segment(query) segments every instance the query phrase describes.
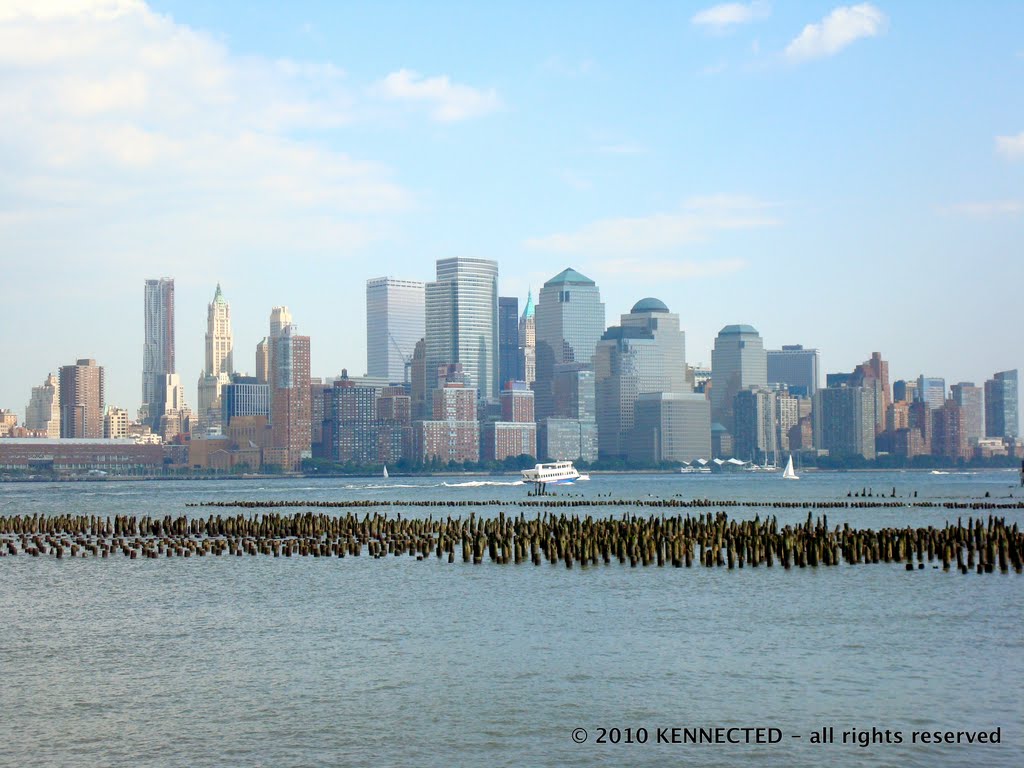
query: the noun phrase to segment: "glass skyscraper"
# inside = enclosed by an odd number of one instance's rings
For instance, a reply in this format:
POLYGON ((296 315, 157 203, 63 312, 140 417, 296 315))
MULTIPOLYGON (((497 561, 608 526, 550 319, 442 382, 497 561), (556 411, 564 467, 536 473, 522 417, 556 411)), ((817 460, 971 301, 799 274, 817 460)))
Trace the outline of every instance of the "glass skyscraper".
POLYGON ((819 353, 817 349, 806 349, 801 345, 783 345, 781 350, 770 350, 766 351, 768 383, 773 384, 785 385, 792 394, 802 397, 812 397, 818 388, 819 376, 819 353))
POLYGON ((992 379, 985 382, 985 430, 988 437, 1015 438, 1019 437, 1018 380, 1018 373, 1015 369, 995 373, 992 379))
POLYGON ((767 359, 762 340, 755 328, 745 324, 726 325, 718 334, 712 354, 712 370, 711 415, 712 421, 720 424, 731 434, 735 433, 734 399, 738 391, 752 387, 768 388, 767 359))
POLYGON ((518 297, 499 297, 499 389, 504 390, 509 381, 518 381, 523 380, 523 376, 519 369, 519 320, 518 297))
POLYGON ((474 258, 457 257, 436 261, 436 281, 427 283, 425 288, 426 388, 429 392, 437 387, 437 372, 440 365, 461 364, 467 387, 477 388, 481 399, 496 398, 499 392, 498 323, 498 265, 496 261, 474 258))
POLYGON ((175 373, 174 304, 174 278, 146 279, 144 295, 144 355, 142 379, 142 405, 140 411, 141 418, 153 426, 157 426, 163 413, 163 376, 175 373))
POLYGON ((416 343, 424 336, 424 282, 384 277, 367 280, 366 286, 366 315, 367 375, 396 383, 406 382, 406 366, 411 362, 416 343))
POLYGON ((567 268, 546 282, 540 291, 535 312, 536 344, 536 409, 538 421, 550 416, 564 416, 553 411, 552 388, 556 365, 570 363, 592 364, 595 351, 605 329, 605 306, 601 301, 600 292, 594 281, 571 268, 567 268))

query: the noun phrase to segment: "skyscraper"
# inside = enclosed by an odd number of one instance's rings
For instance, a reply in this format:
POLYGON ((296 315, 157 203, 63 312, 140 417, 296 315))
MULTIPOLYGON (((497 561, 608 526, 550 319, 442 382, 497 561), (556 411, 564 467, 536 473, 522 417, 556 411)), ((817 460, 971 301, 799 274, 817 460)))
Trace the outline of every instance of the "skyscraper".
POLYGON ((946 399, 946 387, 944 378, 934 377, 927 377, 919 375, 915 398, 919 401, 926 403, 928 407, 933 409, 943 407, 946 399))
POLYGON ((310 337, 298 335, 298 331, 285 308, 275 308, 271 321, 270 354, 269 374, 270 378, 271 419, 273 434, 273 446, 277 450, 280 463, 288 469, 298 469, 303 458, 311 456, 312 437, 311 422, 312 415, 310 377, 310 337), (282 320, 284 315, 289 320, 286 324, 282 320))
POLYGON ((866 459, 874 459, 876 455, 874 414, 875 406, 875 393, 873 388, 840 386, 819 389, 814 400, 814 443, 817 448, 827 450, 830 457, 843 458, 861 456, 866 459))
POLYGON ((424 282, 387 277, 369 279, 366 284, 366 315, 367 375, 387 380, 393 383, 403 383, 408 381, 407 368, 411 363, 416 343, 424 334, 424 282))
POLYGON ((806 349, 801 345, 783 345, 781 350, 767 350, 766 355, 768 384, 773 385, 785 385, 791 394, 801 397, 811 397, 818 388, 819 374, 819 353, 817 349, 806 349))
POLYGON ((968 445, 976 444, 978 440, 986 436, 985 431, 983 389, 974 385, 973 382, 960 382, 951 386, 951 398, 960 408, 962 412, 962 429, 964 437, 968 445))
POLYGON ((568 267, 546 282, 541 289, 535 315, 536 337, 536 380, 534 384, 536 415, 538 422, 556 414, 553 410, 552 391, 555 369, 558 364, 575 363, 592 365, 596 348, 605 330, 605 306, 601 301, 600 292, 594 281, 568 267))
POLYGON ((735 431, 734 408, 735 395, 741 390, 753 387, 768 388, 767 358, 761 337, 753 326, 742 324, 726 325, 718 334, 712 354, 712 386, 711 397, 712 421, 719 423, 731 434, 735 431))
POLYGON ((502 392, 510 381, 519 381, 524 380, 519 364, 519 349, 520 343, 518 297, 499 297, 499 385, 502 392))
POLYGON ((985 381, 985 428, 987 436, 1016 439, 1019 435, 1018 382, 1017 369, 995 373, 992 379, 985 381))
POLYGON ((175 372, 174 305, 174 278, 146 279, 144 294, 144 353, 142 383, 142 404, 140 410, 140 418, 155 427, 164 409, 163 403, 158 401, 163 392, 162 377, 175 372))
POLYGON ((223 386, 230 382, 230 375, 233 371, 233 338, 230 319, 230 306, 224 299, 220 284, 218 282, 212 302, 208 306, 207 329, 205 340, 205 368, 199 379, 197 403, 199 421, 202 428, 209 430, 221 426, 221 395, 223 386))
POLYGON ((224 298, 219 282, 216 287, 213 299, 208 307, 207 330, 205 340, 206 353, 204 373, 216 376, 221 373, 230 374, 234 372, 233 365, 233 338, 230 315, 230 306, 224 298))
POLYGON ((739 459, 760 463, 776 459, 777 445, 777 420, 775 408, 776 400, 772 392, 766 389, 748 389, 739 390, 734 399, 734 417, 735 421, 734 444, 734 453, 739 459))
POLYGON ((62 366, 60 370, 59 389, 61 416, 60 437, 65 438, 103 438, 103 417, 105 402, 104 369, 96 364, 94 359, 78 359, 75 365, 62 366))
POLYGON ((32 388, 30 401, 26 409, 25 428, 45 432, 48 438, 59 438, 61 434, 60 382, 59 377, 51 373, 47 377, 43 384, 32 388))
POLYGON ((498 264, 494 261, 474 258, 456 257, 436 261, 436 281, 427 283, 425 289, 426 387, 430 392, 438 386, 432 374, 442 365, 461 363, 467 388, 475 388, 483 399, 496 398, 499 392, 498 327, 498 264))
POLYGON ((640 394, 673 392, 679 394, 690 392, 685 377, 684 337, 679 328, 678 315, 672 314, 662 301, 652 298, 645 298, 635 304, 630 313, 622 316, 620 325, 609 328, 598 343, 594 357, 596 404, 600 457, 621 458, 628 454, 630 434, 634 427, 636 402, 640 394))
POLYGON ((536 379, 536 324, 535 307, 532 297, 532 291, 528 291, 527 300, 520 318, 518 331, 519 341, 518 368, 521 380, 531 386, 536 379))

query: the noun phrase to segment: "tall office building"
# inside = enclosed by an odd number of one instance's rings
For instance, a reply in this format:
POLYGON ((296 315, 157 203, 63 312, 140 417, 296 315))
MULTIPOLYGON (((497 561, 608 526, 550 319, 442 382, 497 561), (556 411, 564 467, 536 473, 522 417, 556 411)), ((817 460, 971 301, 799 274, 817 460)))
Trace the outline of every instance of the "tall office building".
POLYGON ((203 373, 199 377, 197 397, 197 413, 201 428, 205 431, 216 431, 221 425, 221 400, 222 388, 230 382, 230 376, 233 372, 233 339, 230 316, 230 306, 224 298, 220 285, 218 282, 212 302, 208 305, 207 328, 205 339, 205 364, 203 373))
POLYGON ((915 395, 916 399, 927 404, 929 408, 935 409, 943 407, 946 399, 946 387, 944 378, 934 377, 926 377, 922 374, 918 379, 915 395))
POLYGON ((909 403, 916 401, 917 381, 896 380, 893 384, 893 400, 909 403))
POLYGON ((552 390, 556 365, 574 363, 592 365, 596 348, 605 330, 605 305, 601 302, 600 292, 594 281, 571 268, 567 268, 546 282, 541 289, 535 315, 536 335, 536 361, 535 402, 538 421, 557 414, 553 412, 552 390))
POLYGON ((499 297, 498 321, 499 325, 499 385, 502 390, 511 382, 524 380, 519 365, 519 349, 520 348, 518 297, 499 297))
POLYGON ((827 450, 830 457, 844 458, 860 456, 866 459, 874 459, 876 454, 874 412, 875 408, 875 388, 839 386, 819 389, 815 396, 813 412, 814 425, 814 443, 817 448, 827 450))
POLYGON ((536 324, 535 307, 532 297, 532 291, 528 291, 527 300, 522 314, 519 320, 519 354, 518 359, 519 379, 531 386, 536 379, 536 324))
POLYGON ((219 282, 216 287, 213 299, 208 306, 207 329, 205 340, 205 373, 216 376, 221 373, 230 374, 234 372, 233 365, 233 338, 230 314, 230 306, 224 297, 219 282))
POLYGON ((679 319, 661 300, 645 298, 635 304, 630 313, 622 316, 620 325, 609 328, 598 343, 594 357, 596 404, 600 457, 621 458, 628 455, 630 434, 635 424, 635 405, 640 394, 665 392, 686 393, 689 389, 685 376, 684 337, 679 328, 679 319))
POLYGON ((784 385, 792 395, 800 397, 812 397, 818 388, 819 376, 819 353, 817 349, 806 349, 801 345, 783 345, 781 350, 770 350, 766 351, 768 385, 784 385))
POLYGON ((103 418, 105 398, 104 369, 92 359, 78 359, 75 365, 61 366, 59 378, 59 391, 61 418, 60 437, 65 438, 103 438, 103 418))
POLYGON ((292 325, 293 321, 292 316, 287 306, 276 306, 272 308, 270 318, 270 338, 272 339, 281 335, 285 327, 292 325))
POLYGON ((734 452, 737 458, 760 464, 777 459, 777 431, 776 400, 773 393, 766 389, 744 389, 737 393, 734 400, 734 417, 735 421, 734 444, 734 452))
POLYGON ((1018 376, 1017 369, 995 373, 992 379, 985 381, 985 429, 987 437, 1016 439, 1019 435, 1018 386, 1018 376))
POLYGON ((61 433, 60 382, 59 377, 51 373, 47 377, 43 384, 33 387, 31 391, 31 397, 26 409, 25 424, 26 429, 42 432, 49 438, 59 438, 61 433))
POLYGON ((230 383, 224 386, 221 393, 222 411, 221 421, 223 428, 227 428, 234 418, 258 416, 270 418, 270 402, 269 385, 265 383, 259 383, 255 377, 233 375, 230 383))
POLYGON ((981 438, 985 437, 985 414, 983 398, 983 389, 970 382, 961 382, 951 385, 951 399, 960 407, 962 414, 962 429, 964 438, 969 445, 976 444, 981 438))
POLYGON ((596 417, 595 374, 591 363, 566 363, 556 365, 552 389, 554 415, 538 421, 538 456, 556 461, 573 460, 592 462, 598 460, 598 435, 596 417))
POLYGON ((753 326, 742 324, 726 325, 718 334, 712 354, 712 368, 711 415, 712 421, 721 424, 730 435, 735 431, 734 406, 735 396, 739 391, 753 387, 764 388, 768 387, 767 358, 761 337, 753 326))
POLYGON ((873 352, 871 358, 854 369, 848 382, 848 386, 860 386, 872 389, 874 393, 874 416, 876 435, 885 431, 886 421, 886 414, 891 401, 888 373, 888 362, 882 359, 879 352, 873 352))
POLYGON ((432 373, 442 365, 461 363, 467 387, 476 389, 482 399, 497 398, 499 390, 498 327, 498 265, 496 261, 474 258, 456 257, 436 261, 436 281, 427 283, 425 289, 426 386, 429 392, 438 387, 432 373))
POLYGON ((276 327, 273 318, 271 324, 269 377, 270 381, 271 421, 273 433, 273 445, 281 464, 288 469, 298 469, 303 458, 311 457, 312 434, 311 423, 312 416, 310 378, 310 337, 299 335, 297 327, 291 323, 289 314, 289 323, 276 327))
POLYGON ((158 401, 163 392, 162 377, 175 372, 174 305, 174 280, 170 278, 146 279, 144 291, 144 353, 142 383, 142 403, 139 417, 154 427, 164 411, 164 404, 158 401))
POLYGON ((393 383, 408 383, 410 366, 416 343, 424 334, 424 282, 387 277, 369 279, 366 284, 366 318, 367 376, 384 379, 393 383))
POLYGON ((691 462, 697 459, 707 459, 711 456, 710 403, 701 393, 656 392, 638 395, 635 407, 635 425, 630 437, 629 458, 644 463, 677 462, 691 462))

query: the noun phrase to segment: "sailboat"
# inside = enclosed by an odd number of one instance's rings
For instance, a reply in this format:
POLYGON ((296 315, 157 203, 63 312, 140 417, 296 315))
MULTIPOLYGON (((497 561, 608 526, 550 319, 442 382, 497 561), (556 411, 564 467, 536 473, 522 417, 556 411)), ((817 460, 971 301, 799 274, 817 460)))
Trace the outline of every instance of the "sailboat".
POLYGON ((783 473, 782 478, 792 480, 798 480, 799 476, 794 471, 792 454, 790 454, 788 461, 783 473))
POLYGON ((385 463, 383 470, 383 479, 388 479, 389 476, 387 468, 385 463))

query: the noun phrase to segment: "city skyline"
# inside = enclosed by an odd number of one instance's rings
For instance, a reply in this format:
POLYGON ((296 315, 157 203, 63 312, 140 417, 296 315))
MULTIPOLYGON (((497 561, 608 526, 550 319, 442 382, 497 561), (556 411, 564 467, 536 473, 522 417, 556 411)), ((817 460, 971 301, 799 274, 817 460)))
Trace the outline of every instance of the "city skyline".
POLYGON ((714 335, 725 324, 752 324, 770 349, 797 343, 821 350, 821 372, 848 371, 877 348, 892 362, 892 380, 939 374, 948 382, 983 381, 995 370, 1024 368, 1020 346, 1004 349, 1006 307, 1015 306, 1024 267, 1019 258, 1024 207, 1024 108, 1012 94, 1024 71, 1019 35, 1024 9, 1016 3, 921 8, 877 3, 758 4, 759 13, 715 14, 710 4, 627 11, 569 3, 554 9, 543 33, 501 8, 296 6, 240 11, 236 5, 96 0, 72 12, 56 3, 19 4, 0 14, 0 58, 10 74, 0 113, 0 150, 5 158, 5 214, 0 220, 1 259, 17 287, 8 298, 11 313, 34 320, 12 337, 0 386, 0 405, 22 413, 32 388, 57 367, 88 356, 107 369, 108 403, 138 409, 139 282, 165 273, 176 278, 176 370, 190 391, 202 368, 204 309, 218 280, 231 298, 238 370, 248 371, 268 306, 288 304, 313 342, 313 376, 360 370, 366 356, 359 309, 366 280, 384 274, 429 282, 435 259, 458 256, 494 259, 502 266, 499 295, 520 297, 569 265, 599 283, 610 318, 652 294, 679 313, 692 363, 709 364, 714 335), (920 296, 929 300, 928 314, 907 312, 920 296), (40 285, 53 304, 40 312, 40 285))

